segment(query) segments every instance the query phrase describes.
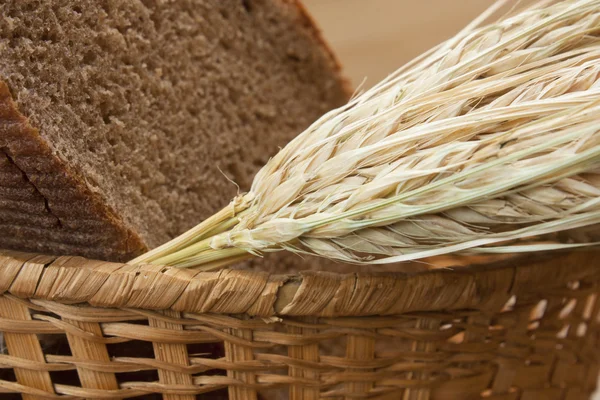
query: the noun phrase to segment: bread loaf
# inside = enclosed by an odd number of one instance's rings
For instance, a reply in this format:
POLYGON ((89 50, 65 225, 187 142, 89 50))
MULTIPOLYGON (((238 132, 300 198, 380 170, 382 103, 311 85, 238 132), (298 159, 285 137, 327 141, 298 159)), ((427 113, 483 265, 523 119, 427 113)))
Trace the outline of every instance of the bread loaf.
POLYGON ((180 234, 225 205, 238 190, 230 180, 247 190, 255 171, 283 145, 324 112, 346 101, 348 93, 336 62, 303 9, 295 0, 54 0, 50 1, 8 0, 0 3, 0 248, 59 254, 72 254, 123 262, 180 234))

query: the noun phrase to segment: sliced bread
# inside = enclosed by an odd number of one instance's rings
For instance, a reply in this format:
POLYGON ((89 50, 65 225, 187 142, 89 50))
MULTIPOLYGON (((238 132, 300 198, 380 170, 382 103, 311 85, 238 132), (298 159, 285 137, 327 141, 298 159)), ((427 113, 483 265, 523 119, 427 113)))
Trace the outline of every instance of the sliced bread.
POLYGON ((53 0, 49 1, 9 0, 0 3, 0 248, 59 254, 72 254, 123 262, 180 234, 225 205, 237 193, 234 183, 247 190, 255 172, 283 145, 324 112, 347 101, 348 92, 336 62, 303 9, 295 0, 53 0))

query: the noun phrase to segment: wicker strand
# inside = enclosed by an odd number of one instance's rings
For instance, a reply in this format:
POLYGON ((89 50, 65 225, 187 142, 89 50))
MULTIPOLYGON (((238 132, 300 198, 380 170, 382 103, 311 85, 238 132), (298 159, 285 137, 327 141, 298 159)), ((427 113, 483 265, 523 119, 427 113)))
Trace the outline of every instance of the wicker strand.
MULTIPOLYGON (((3 334, 8 352, 11 356, 43 363, 45 361, 43 349, 36 334, 21 332, 8 333, 3 334)), ((22 286, 37 284, 36 280, 31 278, 29 271, 41 271, 46 264, 52 261, 55 257, 27 255, 18 260, 12 260, 6 266, 7 278, 21 283, 22 286)), ((25 386, 41 390, 49 395, 54 393, 54 389, 50 375, 47 371, 37 371, 29 369, 14 368, 15 374, 18 382, 25 386)), ((15 321, 33 322, 29 310, 25 305, 14 302, 5 296, 0 296, 0 317, 15 321)), ((32 400, 45 398, 34 394, 23 394, 23 400, 32 400)), ((15 292, 18 292, 21 286, 17 284, 15 292)), ((36 276, 35 272, 31 275, 36 276)))
MULTIPOLYGON (((318 343, 295 346, 288 346, 288 356, 292 358, 315 363, 319 361, 319 347, 318 343)), ((317 400, 319 397, 319 389, 312 387, 307 387, 300 385, 290 385, 289 392, 289 400, 317 400)), ((290 366, 288 372, 290 377, 306 378, 313 380, 319 379, 318 370, 300 367, 290 366)), ((299 335, 309 335, 318 333, 317 329, 311 328, 307 328, 296 326, 288 326, 287 330, 290 334, 299 335)))
MULTIPOLYGON (((367 361, 375 359, 375 339, 372 337, 357 335, 348 335, 346 342, 346 358, 354 360, 367 361)), ((346 396, 344 400, 352 400, 355 394, 368 394, 373 387, 373 382, 350 382, 345 385, 346 396)), ((349 369, 348 373, 357 372, 359 373, 365 369, 349 369)))
MULTIPOLYGON (((36 334, 32 333, 5 333, 4 338, 8 351, 11 356, 38 362, 45 362, 44 353, 36 334)), ((15 368, 14 371, 18 382, 24 386, 39 389, 49 395, 53 394, 54 390, 50 374, 46 371, 39 371, 28 369, 15 368)), ((31 317, 28 309, 22 305, 12 302, 4 296, 0 296, 0 316, 14 320, 30 320, 31 317)), ((23 400, 42 400, 47 397, 30 394, 23 394, 23 400)))
MULTIPOLYGON (((424 388, 420 388, 408 389, 405 393, 404 400, 428 400, 431 394, 431 390, 428 386, 424 388)), ((425 329, 435 331, 439 330, 440 320, 422 318, 416 322, 416 328, 421 329, 425 329)), ((415 341, 412 345, 412 350, 420 352, 435 352, 436 348, 435 342, 431 341, 415 341)), ((409 376, 413 379, 422 381, 426 381, 430 378, 428 371, 418 371, 413 373, 409 373, 409 376)))
MULTIPOLYGON (((85 360, 109 362, 110 360, 106 344, 86 340, 79 336, 67 333, 67 338, 73 357, 85 360)), ((82 366, 78 366, 77 369, 80 380, 83 387, 87 388, 107 390, 118 390, 118 386, 117 379, 114 373, 101 371, 96 371, 88 369, 82 366)), ((68 319, 64 319, 65 322, 77 327, 83 331, 91 333, 95 335, 102 336, 102 331, 99 323, 80 321, 68 319)))
MULTIPOLYGON (((251 349, 229 341, 225 341, 225 355, 227 360, 232 362, 245 361, 253 360, 253 353, 251 349)), ((229 386, 229 400, 257 400, 257 390, 253 387, 229 386)), ((247 384, 252 385, 256 384, 256 379, 253 373, 247 372, 227 371, 228 378, 229 377, 247 384)), ((231 335, 240 337, 246 340, 252 340, 252 330, 246 329, 234 329, 228 328, 227 331, 231 335)))
MULTIPOLYGON (((185 344, 173 344, 153 342, 154 353, 157 360, 169 364, 182 365, 189 366, 188 352, 185 344)), ((178 372, 162 369, 158 369, 159 381, 167 385, 176 385, 193 386, 192 376, 184 372, 178 372)), ((159 328, 165 328, 176 331, 183 331, 183 326, 155 318, 149 318, 149 326, 159 328)), ((191 394, 187 395, 181 395, 168 393, 163 396, 164 400, 194 400, 195 396, 191 394)), ((167 310, 163 314, 169 317, 176 318, 180 318, 180 313, 167 310)))

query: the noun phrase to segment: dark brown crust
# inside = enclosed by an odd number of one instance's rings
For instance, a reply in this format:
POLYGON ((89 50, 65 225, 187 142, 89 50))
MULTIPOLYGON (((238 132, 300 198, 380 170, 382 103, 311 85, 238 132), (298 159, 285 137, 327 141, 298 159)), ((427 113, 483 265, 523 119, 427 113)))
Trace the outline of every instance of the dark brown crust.
MULTIPOLYGON (((144 252, 147 248, 139 234, 125 224, 122 218, 104 202, 100 194, 91 191, 81 175, 68 164, 53 153, 52 148, 19 110, 11 95, 8 85, 0 78, 0 248, 6 248, 50 254, 69 254, 114 261, 126 261, 144 252)), ((339 62, 324 40, 318 28, 300 1, 296 0, 277 0, 296 11, 292 13, 299 29, 313 41, 315 50, 326 60, 332 80, 338 84, 347 100, 352 92, 349 81, 342 76, 339 62)))
POLYGON ((0 204, 0 242, 3 247, 47 252, 57 254, 73 254, 98 257, 102 259, 126 261, 142 253, 146 248, 139 236, 125 225, 116 213, 105 205, 98 194, 91 192, 83 180, 63 161, 53 154, 49 146, 40 135, 38 130, 30 125, 28 119, 19 112, 6 83, 0 79, 0 160, 0 198, 4 203, 0 204))
POLYGON ((306 27, 316 42, 320 45, 324 52, 331 61, 333 67, 339 81, 348 99, 348 101, 354 92, 352 85, 349 79, 343 75, 341 63, 338 58, 322 35, 322 32, 314 19, 301 0, 287 0, 292 2, 297 8, 300 14, 301 21, 302 25, 306 27))

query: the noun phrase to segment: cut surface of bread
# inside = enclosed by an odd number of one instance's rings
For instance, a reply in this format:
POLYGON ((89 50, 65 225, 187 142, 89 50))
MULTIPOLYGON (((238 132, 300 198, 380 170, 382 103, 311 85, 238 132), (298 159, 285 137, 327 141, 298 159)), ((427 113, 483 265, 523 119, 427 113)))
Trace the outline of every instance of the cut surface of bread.
POLYGON ((123 262, 185 231, 227 204, 238 190, 231 180, 247 191, 254 174, 278 149, 324 112, 347 101, 348 92, 336 61, 297 1, 275 0, 53 0, 49 1, 9 0, 0 3, 0 248, 59 254, 72 254, 123 262))

